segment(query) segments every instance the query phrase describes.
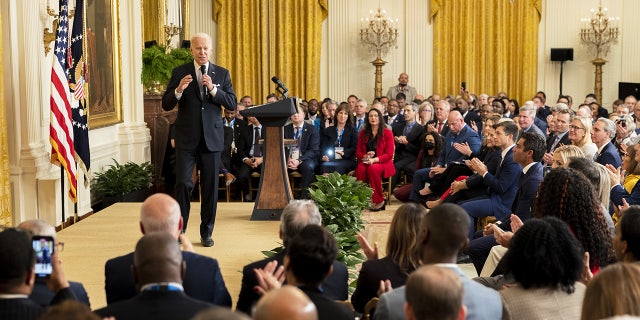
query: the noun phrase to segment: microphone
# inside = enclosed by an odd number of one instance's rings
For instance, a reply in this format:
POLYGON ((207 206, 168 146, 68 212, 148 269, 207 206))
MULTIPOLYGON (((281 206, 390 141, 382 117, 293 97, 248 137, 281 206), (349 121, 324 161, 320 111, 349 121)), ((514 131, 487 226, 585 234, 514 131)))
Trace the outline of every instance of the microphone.
MULTIPOLYGON (((206 67, 205 65, 201 65, 200 69, 201 73, 201 77, 203 77, 206 73, 206 67)), ((206 97, 208 93, 208 88, 203 83, 203 88, 204 96, 206 97)))
POLYGON ((278 87, 282 89, 283 92, 288 92, 288 90, 284 84, 277 76, 273 76, 271 79, 278 87))

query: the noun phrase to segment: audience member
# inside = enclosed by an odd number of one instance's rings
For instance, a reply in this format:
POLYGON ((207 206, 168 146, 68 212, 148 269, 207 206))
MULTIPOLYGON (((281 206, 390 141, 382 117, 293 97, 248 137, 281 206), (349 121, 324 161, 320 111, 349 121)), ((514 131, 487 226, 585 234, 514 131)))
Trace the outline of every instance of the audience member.
POLYGON ((521 135, 525 132, 531 132, 540 135, 546 142, 546 136, 545 132, 534 123, 534 119, 536 118, 536 112, 534 108, 528 106, 524 106, 520 108, 519 113, 518 124, 521 129, 521 131, 515 141, 517 141, 521 135))
MULTIPOLYGON (((293 240, 303 227, 310 224, 317 225, 321 225, 321 216, 317 206, 312 201, 306 200, 294 200, 287 205, 281 214, 279 235, 284 245, 284 250, 272 257, 261 260, 244 266, 242 272, 242 282, 238 300, 236 306, 237 310, 250 314, 253 305, 260 297, 255 288, 258 284, 254 270, 264 268, 270 261, 277 261, 277 265, 282 265, 287 250, 293 240)), ((348 297, 348 272, 346 267, 343 263, 333 260, 333 272, 322 282, 322 288, 327 296, 335 300, 346 300, 348 297)))
POLYGON ((261 298, 256 305, 254 312, 254 320, 280 320, 285 319, 308 320, 318 320, 318 313, 316 307, 306 294, 301 290, 294 286, 283 286, 283 287, 269 291, 261 298))
MULTIPOLYGON (((436 165, 436 162, 444 147, 444 143, 442 138, 437 132, 427 132, 424 136, 418 156, 416 160, 416 165, 412 174, 406 177, 411 180, 416 171, 420 169, 432 167, 436 165)), ((395 189, 393 193, 396 199, 402 202, 409 202, 409 199, 413 185, 410 182, 404 185, 395 189)))
POLYGON ((407 101, 413 101, 415 96, 417 95, 417 90, 413 87, 408 85, 409 78, 408 74, 403 72, 399 76, 398 80, 398 84, 389 88, 387 92, 387 97, 396 97, 397 94, 402 93, 404 94, 407 101))
MULTIPOLYGON (((463 284, 464 290, 463 303, 467 310, 467 319, 502 319, 502 304, 497 292, 467 278, 455 263, 459 253, 468 245, 468 238, 469 222, 468 215, 459 205, 444 203, 430 210, 422 220, 420 233, 418 239, 418 250, 422 256, 422 264, 427 265, 435 265, 451 269, 459 276, 463 284)), ((405 319, 402 307, 405 301, 405 287, 401 287, 382 295, 378 303, 374 319, 405 319)))
POLYGON ((358 239, 368 260, 363 263, 358 276, 356 289, 350 298, 355 310, 362 313, 366 304, 371 298, 376 297, 381 281, 394 288, 404 285, 408 275, 420 265, 420 254, 417 250, 416 245, 421 221, 426 213, 424 207, 411 203, 406 203, 399 207, 394 214, 389 228, 386 249, 386 257, 379 259, 378 254, 377 244, 372 248, 363 236, 359 234, 358 239))
MULTIPOLYGON (((640 184, 637 183, 633 184, 633 177, 628 183, 622 176, 621 168, 610 164, 606 166, 609 171, 611 185, 610 194, 612 202, 616 206, 622 206, 624 201, 631 205, 640 204, 640 184), (631 191, 628 191, 627 186, 631 187, 631 191), (620 184, 624 182, 625 188, 620 184)), ((629 148, 634 149, 635 153, 634 161, 640 162, 640 144, 637 144, 629 148)))
POLYGON ((427 132, 436 132, 445 138, 450 129, 448 124, 449 118, 449 114, 451 110, 451 107, 448 101, 441 100, 434 104, 435 108, 435 118, 427 123, 427 132))
MULTIPOLYGON (((34 287, 36 256, 32 244, 32 236, 30 232, 13 228, 7 228, 0 232, 0 319, 36 320, 45 310, 42 306, 28 298, 34 287)), ((69 287, 69 284, 65 277, 57 251, 51 255, 52 272, 47 282, 50 289, 56 293, 50 305, 55 305, 67 299, 76 299, 69 287)))
POLYGON ((65 300, 59 304, 51 307, 47 309, 45 313, 38 320, 102 320, 97 314, 93 313, 88 305, 82 302, 73 300, 65 300))
POLYGON ((418 113, 417 120, 420 125, 426 128, 428 122, 432 120, 433 120, 434 114, 434 108, 432 104, 427 101, 423 101, 420 105, 418 109, 418 113))
POLYGON ((640 305, 638 302, 640 299, 640 265, 633 263, 616 263, 605 268, 592 279, 587 286, 582 307, 582 313, 581 320, 596 320, 625 315, 640 316, 640 305))
POLYGON ((355 173, 357 179, 369 184, 373 190, 371 211, 379 211, 385 209, 385 199, 382 190, 382 178, 387 178, 395 174, 395 168, 393 165, 393 155, 394 151, 393 134, 390 130, 385 128, 384 120, 379 110, 375 109, 371 109, 367 114, 366 121, 363 129, 359 134, 356 155, 358 162, 355 173))
POLYGON ((260 144, 259 140, 266 135, 266 130, 256 117, 250 116, 246 118, 248 125, 244 127, 239 137, 239 141, 237 145, 237 150, 238 158, 242 160, 238 170, 240 190, 242 198, 245 202, 249 202, 253 200, 250 188, 251 173, 256 172, 261 173, 261 166, 264 160, 264 144, 260 144))
MULTIPOLYGON (((25 220, 16 227, 27 230, 33 235, 38 236, 48 236, 53 238, 57 252, 62 251, 64 244, 57 241, 55 228, 43 220, 25 220)), ((34 287, 28 298, 45 308, 48 306, 55 295, 55 293, 48 288, 46 278, 36 277, 34 287)), ((90 307, 89 297, 82 283, 71 281, 69 281, 69 288, 73 293, 77 300, 85 304, 90 307)))
POLYGON ((463 304, 463 295, 464 291, 462 283, 459 276, 452 270, 445 267, 433 266, 424 266, 417 270, 409 277, 406 287, 406 302, 404 310, 406 319, 413 320, 441 319, 446 320, 462 320, 466 318, 466 309, 463 304))
POLYGON ((610 195, 610 189, 611 187, 609 174, 607 169, 603 166, 601 164, 595 163, 588 159, 580 157, 572 157, 567 164, 566 167, 573 169, 584 175, 593 187, 595 194, 599 206, 611 236, 614 236, 615 232, 613 219, 609 213, 610 195))
POLYGON ((640 206, 633 205, 624 211, 624 213, 615 228, 616 228, 615 236, 613 240, 613 247, 614 247, 617 260, 623 262, 635 262, 640 261, 640 206))
POLYGON ((388 104, 387 110, 387 114, 385 117, 385 123, 387 123, 392 126, 392 127, 398 123, 405 122, 404 118, 400 112, 400 108, 398 102, 395 100, 390 100, 388 104))
POLYGON ((565 167, 569 164, 570 158, 574 157, 578 157, 585 158, 583 151, 578 147, 574 145, 563 145, 555 149, 552 160, 551 165, 552 168, 565 167))
POLYGON ((209 308, 211 304, 187 296, 184 292, 182 279, 187 267, 182 255, 178 244, 174 236, 167 232, 160 231, 147 233, 137 242, 133 261, 132 272, 136 283, 136 287, 140 289, 140 293, 130 299, 109 304, 109 305, 94 312, 103 317, 114 317, 119 320, 136 319, 190 319, 201 310, 209 308))
POLYGON ((591 139, 592 123, 591 118, 579 116, 575 116, 570 127, 569 138, 572 144, 582 149, 583 152, 588 159, 594 159, 595 155, 599 148, 593 143, 591 139))
MULTIPOLYGON (((352 116, 349 112, 348 106, 344 105, 337 108, 334 120, 335 125, 325 128, 324 133, 321 137, 322 140, 320 150, 322 155, 321 160, 321 174, 335 172, 345 174, 355 169, 356 164, 355 155, 358 133, 353 126, 353 121, 352 116)), ((334 100, 326 104, 337 104, 334 100)))
MULTIPOLYGON (((166 232, 173 236, 175 242, 180 241, 184 248, 181 258, 188 266, 181 281, 185 294, 192 298, 223 306, 231 306, 231 298, 221 274, 220 268, 217 260, 212 258, 194 253, 190 241, 181 233, 183 221, 180 215, 179 205, 171 196, 160 193, 156 193, 145 200, 140 209, 140 229, 143 235, 150 232, 166 232)), ((135 253, 131 253, 108 260, 105 264, 105 288, 107 304, 129 299, 137 295, 139 291, 131 272, 131 266, 134 261, 135 253)))
POLYGON ((611 141, 614 137, 616 132, 614 122, 606 118, 598 118, 594 124, 591 134, 591 138, 598 148, 594 161, 603 165, 609 164, 616 168, 619 168, 621 164, 621 159, 615 147, 611 141))
POLYGON ((251 318, 241 312, 233 311, 231 309, 224 307, 219 307, 215 306, 203 310, 196 314, 191 320, 251 320, 251 318))
POLYGON ((391 188, 394 189, 402 175, 405 174, 409 176, 413 175, 418 154, 421 146, 421 142, 424 138, 425 130, 423 126, 418 123, 417 118, 417 106, 412 104, 404 107, 404 114, 405 122, 397 124, 392 127, 395 145, 395 154, 393 163, 396 172, 392 179, 391 188))
POLYGON ((575 319, 579 317, 586 286, 579 282, 583 271, 583 253, 579 241, 574 237, 566 224, 555 217, 546 217, 542 219, 533 219, 524 224, 515 234, 511 242, 510 247, 504 258, 506 268, 516 281, 516 286, 509 286, 500 291, 504 305, 504 312, 503 319, 523 319, 530 318, 543 319, 554 318, 575 319))
POLYGON ((297 112, 291 116, 292 123, 284 127, 284 139, 295 139, 296 145, 288 148, 287 163, 287 168, 291 171, 298 171, 301 175, 300 188, 303 190, 294 198, 303 199, 308 199, 308 188, 315 179, 315 171, 320 159, 320 138, 315 126, 309 124, 304 121, 304 111, 298 105, 297 112))
POLYGON ((363 130, 364 129, 364 125, 366 121, 367 106, 367 102, 363 99, 359 99, 355 102, 354 123, 354 124, 358 132, 363 130))
POLYGON ((566 108, 564 109, 560 109, 553 117, 552 123, 549 123, 550 130, 553 126, 553 131, 546 140, 546 152, 543 160, 546 165, 550 165, 553 161, 553 153, 557 147, 571 144, 571 140, 569 138, 569 129, 574 117, 573 113, 570 109, 566 108))

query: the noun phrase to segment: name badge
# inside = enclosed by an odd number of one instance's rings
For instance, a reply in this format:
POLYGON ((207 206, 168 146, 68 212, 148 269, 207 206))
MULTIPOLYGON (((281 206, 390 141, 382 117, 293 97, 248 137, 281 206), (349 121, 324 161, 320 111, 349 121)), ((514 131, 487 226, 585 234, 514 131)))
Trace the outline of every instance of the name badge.
POLYGON ((344 151, 344 147, 335 147, 334 152, 335 159, 342 159, 342 155, 338 153, 343 153, 344 151))
POLYGON ((300 157, 300 151, 298 147, 291 147, 290 152, 290 157, 291 159, 298 160, 300 157))

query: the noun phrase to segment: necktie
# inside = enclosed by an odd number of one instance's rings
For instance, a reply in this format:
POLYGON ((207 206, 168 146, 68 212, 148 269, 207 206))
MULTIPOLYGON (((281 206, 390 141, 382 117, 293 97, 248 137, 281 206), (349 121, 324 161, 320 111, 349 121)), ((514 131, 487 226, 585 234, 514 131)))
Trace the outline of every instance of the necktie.
POLYGON ((201 65, 200 68, 201 73, 200 82, 202 90, 201 95, 202 93, 203 99, 206 97, 207 89, 202 83, 202 79, 203 77, 206 73, 206 67, 205 65, 201 65))
POLYGON ((260 157, 262 156, 260 147, 259 143, 260 137, 260 128, 258 127, 254 127, 254 139, 253 148, 254 152, 253 153, 254 157, 260 157))
POLYGON ((560 140, 560 136, 556 136, 554 141, 551 147, 550 152, 553 152, 556 148, 560 140))
POLYGON ((358 119, 357 130, 360 130, 362 126, 363 120, 364 119, 358 119))
POLYGON ((439 133, 443 132, 442 131, 443 124, 442 122, 438 122, 437 131, 439 133))

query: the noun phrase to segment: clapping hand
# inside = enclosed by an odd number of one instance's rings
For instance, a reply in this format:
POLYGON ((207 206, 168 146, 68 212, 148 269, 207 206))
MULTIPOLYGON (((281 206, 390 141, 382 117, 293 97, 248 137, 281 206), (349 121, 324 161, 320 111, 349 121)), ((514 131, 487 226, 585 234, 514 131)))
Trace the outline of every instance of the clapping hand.
POLYGON ((280 288, 285 280, 286 276, 284 270, 284 266, 278 266, 278 262, 275 260, 270 262, 262 269, 254 269, 258 281, 258 285, 253 288, 259 295, 263 295, 267 292, 271 290, 280 288))
POLYGON ((371 246, 365 237, 360 233, 358 233, 357 238, 357 239, 364 253, 368 260, 374 260, 378 259, 378 246, 375 242, 373 247, 371 247, 371 246))

